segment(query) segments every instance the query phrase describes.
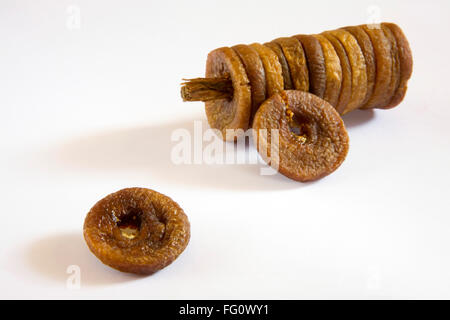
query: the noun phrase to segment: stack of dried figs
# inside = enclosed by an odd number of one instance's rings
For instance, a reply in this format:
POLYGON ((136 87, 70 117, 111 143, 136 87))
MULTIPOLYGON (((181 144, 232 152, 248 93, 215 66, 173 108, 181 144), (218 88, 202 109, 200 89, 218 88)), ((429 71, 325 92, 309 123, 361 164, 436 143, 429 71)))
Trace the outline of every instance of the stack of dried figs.
POLYGON ((356 109, 387 109, 397 106, 403 99, 407 89, 407 83, 412 73, 412 56, 408 41, 400 28, 394 23, 382 23, 378 25, 364 25, 348 27, 316 34, 279 38, 264 44, 239 45, 217 49, 209 53, 206 66, 206 78, 187 79, 182 85, 181 94, 184 101, 205 101, 207 118, 211 127, 220 131, 224 140, 236 140, 236 129, 246 130, 253 126, 257 147, 263 158, 273 166, 276 157, 276 168, 283 174, 295 180, 306 181, 318 179, 334 171, 344 160, 348 150, 348 135, 340 116, 356 109), (276 148, 272 145, 274 136, 269 134, 277 130, 276 148), (261 128, 269 132, 262 137, 261 128), (275 149, 277 157, 273 154, 275 149))

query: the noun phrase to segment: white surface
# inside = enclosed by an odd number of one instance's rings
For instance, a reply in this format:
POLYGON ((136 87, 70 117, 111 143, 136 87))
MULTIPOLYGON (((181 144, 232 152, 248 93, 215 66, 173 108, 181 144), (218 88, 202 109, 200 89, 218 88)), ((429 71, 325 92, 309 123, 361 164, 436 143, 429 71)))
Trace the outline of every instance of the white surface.
POLYGON ((315 183, 301 184, 280 176, 260 176, 255 165, 177 166, 170 163, 171 133, 176 128, 193 129, 193 119, 205 119, 202 103, 183 104, 179 96, 180 78, 202 76, 207 53, 218 46, 267 41, 280 36, 319 32, 329 29, 368 22, 371 1, 224 1, 4 1, 0 2, 0 106, 2 223, 0 274, 0 298, 275 298, 450 298, 450 233, 449 200, 450 126, 448 42, 450 3, 446 1, 377 1, 383 21, 394 21, 403 28, 412 46, 415 66, 407 97, 398 108, 391 111, 355 112, 345 117, 351 140, 350 152, 344 164, 333 174, 315 183), (172 265, 151 277, 143 278, 122 274, 102 265, 88 250, 82 238, 82 226, 85 215, 95 202, 109 193, 130 186, 150 187, 168 195, 183 207, 192 224, 192 238, 187 250, 172 265), (77 264, 81 269, 81 289, 66 289, 66 267, 77 264), (81 14, 80 28, 73 24, 73 12, 78 8, 81 14))

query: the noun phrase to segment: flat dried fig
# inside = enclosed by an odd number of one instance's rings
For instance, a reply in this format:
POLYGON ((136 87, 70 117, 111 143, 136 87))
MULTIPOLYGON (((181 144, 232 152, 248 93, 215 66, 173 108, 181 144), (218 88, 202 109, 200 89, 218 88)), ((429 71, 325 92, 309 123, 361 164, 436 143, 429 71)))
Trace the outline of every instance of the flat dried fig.
POLYGON ((254 118, 253 128, 255 143, 263 159, 282 174, 292 179, 305 182, 318 179, 331 173, 338 168, 345 158, 348 151, 348 136, 342 119, 333 107, 326 101, 310 93, 296 90, 282 91, 266 100, 260 107, 254 118))
POLYGON ((284 85, 284 89, 289 90, 294 88, 291 77, 290 72, 289 66, 283 52, 281 48, 277 43, 273 42, 268 42, 263 45, 269 48, 273 51, 274 51, 278 58, 282 68, 282 72, 284 85))
POLYGON ((389 41, 386 37, 382 29, 375 26, 361 25, 360 27, 367 33, 371 40, 374 49, 376 65, 376 78, 374 90, 370 99, 362 109, 381 108, 387 105, 392 96, 394 89, 391 85, 392 73, 391 45, 389 41))
POLYGON ((178 204, 168 197, 153 190, 142 188, 127 188, 109 195, 96 203, 86 216, 84 224, 84 238, 91 251, 105 264, 120 271, 141 274, 151 274, 165 267, 174 261, 184 250, 188 244, 190 237, 190 225, 187 217, 178 204))
POLYGON ((342 70, 339 58, 333 46, 327 38, 322 35, 318 34, 313 36, 320 42, 324 56, 326 73, 326 87, 323 98, 333 106, 337 105, 341 88, 342 78, 342 70))
POLYGON ((254 43, 249 45, 258 52, 264 67, 266 78, 266 96, 269 97, 278 92, 283 90, 284 86, 283 82, 283 78, 281 65, 276 54, 270 49, 258 43, 254 43))
MULTIPOLYGON (((246 130, 249 125, 249 121, 251 110, 251 89, 245 68, 241 60, 235 51, 228 47, 224 47, 215 50, 209 53, 206 64, 206 78, 217 78, 230 77, 232 82, 233 90, 233 94, 231 99, 226 98, 207 101, 205 103, 205 109, 209 125, 213 128, 221 131, 223 140, 228 140, 229 138, 226 133, 226 129, 241 129, 246 130)), ((231 135, 234 141, 235 135, 231 135)))
POLYGON ((364 108, 371 97, 374 89, 376 78, 376 63, 375 59, 373 46, 369 36, 361 27, 357 26, 350 26, 348 27, 344 27, 343 29, 351 33, 355 37, 362 52, 363 53, 366 67, 367 79, 367 89, 366 96, 361 103, 361 108, 364 108))
POLYGON ((285 37, 272 40, 279 44, 285 56, 289 66, 290 73, 294 88, 298 90, 308 91, 310 87, 310 82, 306 59, 305 54, 301 45, 295 38, 289 37, 285 37))
POLYGON ((341 89, 338 101, 335 107, 338 112, 342 114, 350 101, 352 90, 352 80, 351 67, 349 59, 343 46, 340 41, 331 34, 327 32, 321 34, 328 39, 333 46, 339 58, 341 66, 342 72, 342 76, 341 89))
POLYGON ((251 124, 254 115, 261 104, 265 101, 266 97, 266 82, 264 68, 261 60, 257 52, 251 47, 246 45, 241 44, 232 47, 241 59, 244 65, 250 83, 251 91, 252 108, 250 116, 250 122, 251 124))
POLYGON ((387 27, 381 24, 381 28, 383 31, 386 37, 389 41, 391 46, 391 56, 392 62, 391 77, 390 90, 388 94, 392 94, 387 98, 385 105, 381 109, 386 109, 391 108, 390 102, 395 94, 399 87, 400 81, 400 62, 398 49, 396 40, 391 30, 387 27))
POLYGON ((360 107, 366 96, 367 88, 367 75, 365 61, 363 54, 356 40, 352 35, 352 34, 342 29, 329 31, 333 35, 341 42, 347 54, 350 64, 352 72, 352 89, 351 98, 348 104, 342 114, 345 114, 360 107))
POLYGON ((389 103, 385 108, 392 108, 398 105, 403 99, 406 93, 407 89, 407 84, 412 74, 413 64, 412 53, 407 39, 400 27, 395 24, 391 23, 382 23, 382 25, 390 29, 395 37, 398 51, 400 67, 400 78, 398 88, 394 94, 394 95, 389 103))
POLYGON ((321 98, 323 98, 326 87, 326 70, 323 52, 322 53, 322 48, 318 40, 314 36, 310 35, 296 35, 295 37, 301 44, 305 52, 309 72, 310 92, 321 98))

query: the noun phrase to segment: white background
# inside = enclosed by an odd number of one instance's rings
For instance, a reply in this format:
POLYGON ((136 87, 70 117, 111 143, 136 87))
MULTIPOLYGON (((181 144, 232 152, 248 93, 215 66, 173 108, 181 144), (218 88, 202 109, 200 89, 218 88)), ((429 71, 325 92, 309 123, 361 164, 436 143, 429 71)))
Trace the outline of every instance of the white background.
POLYGON ((450 298, 450 221, 449 212, 450 112, 448 42, 450 3, 446 1, 127 1, 2 1, 0 5, 0 135, 1 169, 0 298, 141 298, 145 299, 250 298, 450 298), (206 54, 219 46, 266 41, 300 33, 316 33, 333 28, 370 22, 377 10, 369 9, 373 4, 379 7, 382 20, 395 22, 401 26, 410 41, 414 57, 414 72, 405 101, 395 110, 367 112, 356 111, 345 117, 351 141, 350 151, 345 162, 334 174, 314 183, 302 184, 280 176, 261 176, 256 165, 173 165, 170 160, 172 131, 180 127, 193 131, 193 120, 205 120, 202 103, 183 103, 178 95, 181 78, 203 76, 206 54), (150 277, 139 277, 118 272, 103 265, 89 252, 82 237, 83 218, 95 202, 110 193, 129 186, 149 187, 170 196, 182 206, 190 218, 192 237, 188 248, 172 265, 150 277), (81 289, 68 290, 66 269, 70 264, 81 267, 81 289), (76 26, 76 11, 80 9, 80 27, 76 26))

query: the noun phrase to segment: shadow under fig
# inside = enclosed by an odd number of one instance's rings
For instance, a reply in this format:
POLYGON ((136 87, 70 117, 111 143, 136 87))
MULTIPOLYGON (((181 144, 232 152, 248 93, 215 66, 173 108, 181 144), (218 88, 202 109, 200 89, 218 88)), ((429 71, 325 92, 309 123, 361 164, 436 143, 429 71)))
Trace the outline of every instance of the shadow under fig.
POLYGON ((375 118, 375 113, 373 109, 369 109, 367 110, 355 110, 343 116, 342 118, 344 121, 345 125, 347 129, 351 129, 359 126, 371 121, 375 118))
MULTIPOLYGON (((85 172, 92 170, 110 172, 134 172, 149 178, 152 184, 158 183, 158 180, 167 183, 190 187, 251 190, 265 190, 272 191, 278 189, 300 188, 307 185, 293 181, 277 173, 273 175, 261 175, 260 170, 264 165, 260 162, 256 164, 217 164, 208 165, 204 163, 198 164, 193 163, 194 152, 192 147, 191 159, 193 164, 175 164, 171 157, 174 145, 180 144, 179 140, 171 141, 172 133, 178 129, 182 129, 190 135, 193 148, 195 136, 198 143, 203 143, 202 152, 209 141, 199 142, 198 136, 194 135, 194 119, 152 126, 147 126, 111 131, 80 138, 58 146, 47 155, 61 168, 85 172)), ((251 141, 250 145, 244 146, 238 143, 236 154, 247 154, 256 151, 251 141)), ((201 123, 203 132, 210 127, 204 119, 201 123)), ((230 142, 220 142, 223 148, 233 146, 230 142)), ((228 154, 224 148, 223 155, 228 154)))
POLYGON ((64 233, 47 236, 31 243, 25 250, 25 259, 32 270, 50 279, 60 283, 65 286, 72 273, 67 272, 69 266, 76 266, 80 268, 80 286, 99 286, 136 280, 144 278, 141 276, 124 273, 115 270, 103 264, 90 252, 85 243, 82 234, 76 232, 64 234, 64 233))

